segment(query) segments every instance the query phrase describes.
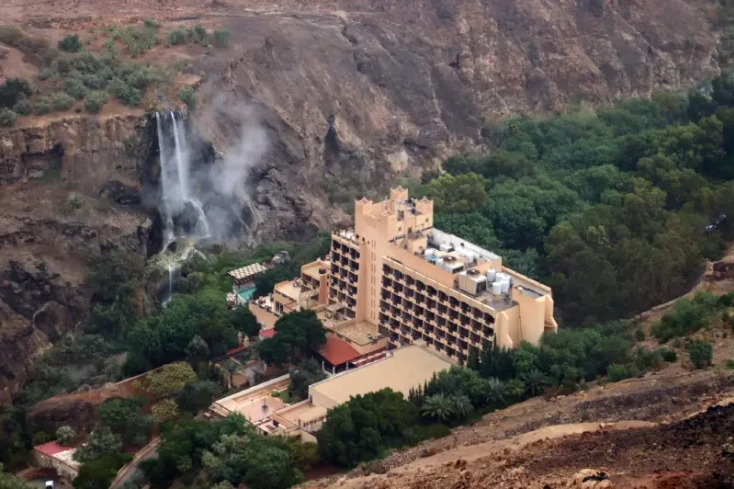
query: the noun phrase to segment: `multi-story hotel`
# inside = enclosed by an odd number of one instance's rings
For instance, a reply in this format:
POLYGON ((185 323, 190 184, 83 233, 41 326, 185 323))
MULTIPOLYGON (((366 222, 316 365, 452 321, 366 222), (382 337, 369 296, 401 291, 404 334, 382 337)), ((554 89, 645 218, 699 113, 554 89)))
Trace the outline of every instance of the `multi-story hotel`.
POLYGON ((472 348, 480 349, 492 344, 512 348, 524 341, 536 344, 544 332, 558 329, 553 314, 553 301, 550 288, 503 266, 501 257, 455 236, 433 228, 433 202, 427 199, 410 199, 407 189, 392 189, 389 200, 378 202, 362 199, 355 202, 355 228, 333 232, 330 254, 327 258, 304 266, 300 278, 277 285, 273 295, 249 306, 266 328, 285 312, 305 308, 316 310, 328 328, 339 338, 347 341, 362 357, 386 346, 392 348, 418 341, 457 361, 465 361, 472 348))

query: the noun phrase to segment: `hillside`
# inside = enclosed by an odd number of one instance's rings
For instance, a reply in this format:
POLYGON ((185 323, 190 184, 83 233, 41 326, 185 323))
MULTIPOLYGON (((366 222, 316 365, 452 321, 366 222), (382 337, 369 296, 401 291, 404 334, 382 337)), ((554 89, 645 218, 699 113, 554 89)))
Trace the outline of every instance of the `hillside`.
MULTIPOLYGON (((102 53, 113 32, 152 18, 164 34, 181 25, 230 30, 232 36, 225 50, 192 45, 170 47, 161 42, 139 58, 141 62, 186 66, 164 86, 149 90, 137 109, 111 100, 97 116, 83 112, 79 101, 66 111, 20 117, 13 128, 0 128, 0 194, 12 202, 0 208, 4 228, 0 264, 0 319, 3 344, 17 343, 29 361, 59 335, 74 328, 89 299, 80 284, 90 252, 119 248, 148 255, 160 246, 160 227, 150 206, 150 175, 156 171, 150 120, 143 112, 178 104, 177 87, 203 83, 198 90, 196 124, 201 134, 218 148, 240 143, 227 114, 234 104, 217 99, 225 92, 238 105, 253 103, 270 142, 268 154, 252 168, 248 186, 258 218, 251 238, 257 242, 285 238, 301 240, 343 221, 353 197, 375 194, 396 178, 438 168, 446 157, 462 150, 485 150, 481 127, 514 114, 556 112, 583 102, 599 105, 634 96, 648 96, 656 89, 683 89, 719 73, 715 8, 708 1, 628 2, 601 0, 546 2, 539 0, 440 0, 408 2, 379 0, 284 1, 276 3, 253 0, 157 2, 142 1, 17 0, 0 5, 2 22, 23 27, 27 34, 56 43, 68 34, 77 34, 91 52, 102 53), (89 210, 71 216, 58 211, 71 193, 81 193, 89 210), (51 308, 64 319, 50 335, 38 321, 51 308), (23 278, 40 266, 56 281, 54 286, 23 278), (67 245, 72 260, 63 266, 54 258, 67 245), (121 217, 103 224, 95 215, 109 211, 121 217), (80 235, 68 229, 70 223, 86 231, 80 235)), ((0 78, 21 77, 39 80, 47 66, 12 46, 0 45, 0 78)), ((23 379, 28 363, 0 360, 0 379, 6 387, 23 379)))

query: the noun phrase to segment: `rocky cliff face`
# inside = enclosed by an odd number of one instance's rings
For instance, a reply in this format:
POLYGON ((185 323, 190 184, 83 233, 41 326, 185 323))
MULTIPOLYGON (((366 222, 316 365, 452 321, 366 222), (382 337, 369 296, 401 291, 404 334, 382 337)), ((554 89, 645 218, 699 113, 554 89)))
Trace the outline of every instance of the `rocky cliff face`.
POLYGON ((153 221, 136 204, 140 203, 138 170, 134 152, 144 150, 145 119, 138 115, 106 119, 75 117, 0 131, 0 387, 0 403, 6 402, 26 373, 34 358, 64 334, 77 328, 83 313, 89 306, 89 296, 83 284, 89 258, 104 250, 119 249, 145 254, 153 221), (128 147, 126 154, 125 141, 136 141, 128 147))
MULTIPOLYGON (((315 226, 327 226, 344 216, 327 205, 331 201, 347 202, 354 196, 381 190, 395 177, 437 167, 446 155, 466 149, 481 149, 480 128, 514 114, 558 111, 581 102, 603 105, 629 96, 648 96, 656 89, 680 89, 717 74, 717 37, 701 12, 684 0, 623 2, 618 0, 488 0, 357 1, 335 0, 315 2, 279 2, 279 9, 242 15, 231 22, 234 50, 227 58, 201 61, 201 70, 214 74, 203 88, 200 98, 204 106, 222 91, 232 92, 259 105, 273 145, 268 161, 256 171, 256 193, 260 209, 265 216, 260 232, 265 236, 302 236, 315 226)), ((228 132, 221 124, 210 127, 209 138, 215 140, 228 132)), ((218 3, 216 8, 233 11, 237 6, 259 2, 218 3)))
MULTIPOLYGON (((77 29, 96 18, 155 17, 172 26, 191 18, 211 28, 227 27, 232 33, 231 48, 194 59, 191 71, 208 75, 199 92, 197 128, 219 150, 237 143, 238 131, 232 131, 228 105, 219 108, 218 117, 205 116, 221 92, 256 107, 270 139, 270 152, 252 171, 249 183, 259 217, 255 235, 261 240, 276 238, 300 239, 349 217, 333 204, 348 204, 352 198, 381 192, 396 178, 439 167, 445 156, 464 150, 482 150, 481 127, 516 113, 558 111, 580 102, 604 104, 630 96, 647 96, 657 89, 681 89, 718 74, 717 34, 701 10, 710 0, 297 0, 261 0, 165 1, 58 0, 3 10, 7 20, 33 26, 40 35, 61 25, 77 29)), ((22 121, 14 128, 0 130, 0 385, 10 386, 24 375, 31 359, 59 335, 74 327, 89 301, 82 285, 88 256, 101 250, 118 247, 148 254, 152 222, 142 208, 141 182, 156 181, 150 122, 139 110, 110 115, 45 117, 22 121), (70 198, 72 191, 83 196, 79 209, 70 198)))

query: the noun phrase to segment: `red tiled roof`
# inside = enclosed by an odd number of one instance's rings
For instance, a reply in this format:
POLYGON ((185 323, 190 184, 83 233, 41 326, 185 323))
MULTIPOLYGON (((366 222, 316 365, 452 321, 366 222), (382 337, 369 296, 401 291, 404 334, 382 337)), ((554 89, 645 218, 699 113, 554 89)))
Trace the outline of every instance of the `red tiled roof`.
POLYGON ((270 328, 272 329, 267 329, 259 331, 259 337, 264 339, 267 338, 272 338, 276 333, 274 328, 270 328))
POLYGON ((321 356, 332 365, 340 365, 353 360, 361 356, 362 355, 345 341, 331 335, 327 335, 327 342, 321 347, 320 352, 321 356))
POLYGON ((72 449, 72 447, 63 446, 54 441, 52 441, 41 445, 35 446, 34 449, 35 450, 50 457, 62 452, 72 449))

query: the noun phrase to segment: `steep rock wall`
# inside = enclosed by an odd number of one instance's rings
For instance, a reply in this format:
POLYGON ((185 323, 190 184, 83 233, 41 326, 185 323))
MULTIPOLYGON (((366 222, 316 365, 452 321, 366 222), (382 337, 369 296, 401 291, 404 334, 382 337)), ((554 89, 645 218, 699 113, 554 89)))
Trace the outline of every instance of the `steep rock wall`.
POLYGON ((78 329, 80 319, 89 306, 89 293, 83 285, 90 257, 107 250, 120 249, 147 255, 154 222, 140 205, 141 170, 138 165, 140 153, 147 152, 148 119, 136 114, 105 118, 77 116, 39 121, 0 131, 0 404, 6 402, 25 377, 34 359, 65 333, 78 329), (70 201, 71 194, 78 194, 77 203, 70 201))
MULTIPOLYGON (((264 237, 308 235, 316 227, 326 227, 345 217, 328 204, 381 190, 398 176, 437 167, 446 155, 466 149, 481 149, 481 126, 514 114, 559 111, 582 101, 599 106, 630 96, 649 96, 655 89, 682 89, 718 73, 717 36, 703 14, 683 0, 658 1, 654 0, 487 0, 357 1, 335 0, 303 3, 284 1, 270 11, 264 8, 255 14, 241 13, 231 22, 233 54, 225 60, 213 58, 202 60, 197 68, 212 75, 200 93, 200 105, 208 105, 220 92, 229 92, 259 105, 273 145, 267 161, 256 170, 255 187, 263 224, 258 232, 264 237)), ((210 140, 227 139, 228 130, 219 120, 201 123, 210 140)), ((258 1, 222 3, 221 9, 235 12, 235 5, 260 6, 258 1)))

